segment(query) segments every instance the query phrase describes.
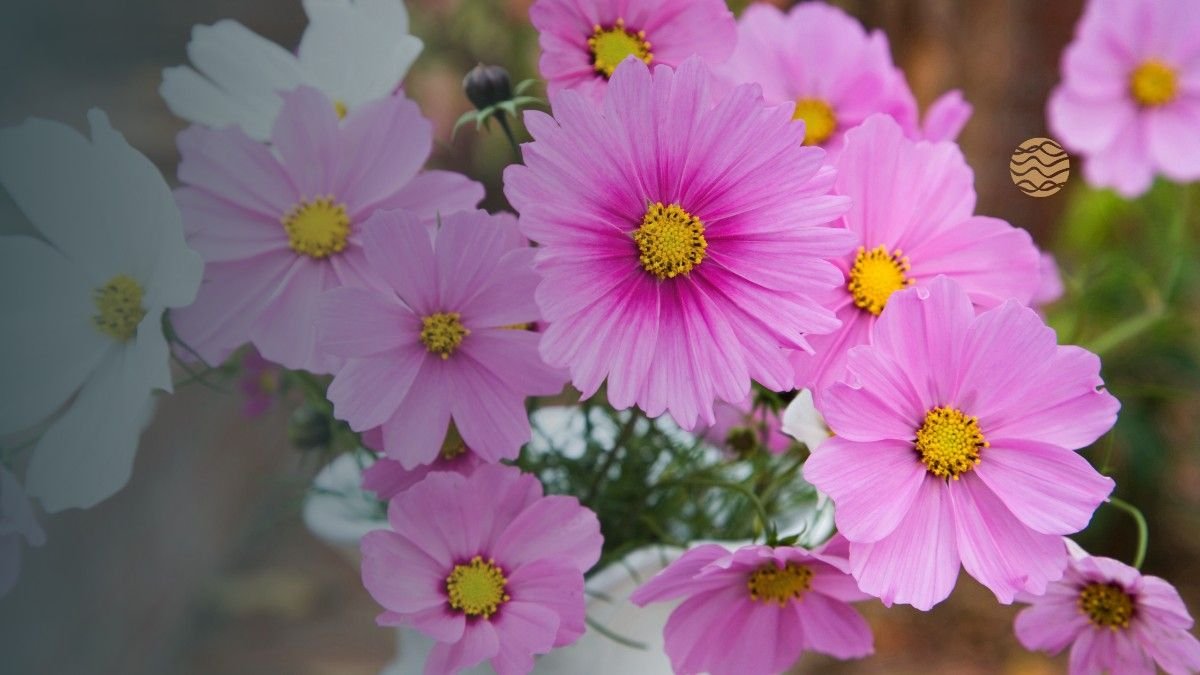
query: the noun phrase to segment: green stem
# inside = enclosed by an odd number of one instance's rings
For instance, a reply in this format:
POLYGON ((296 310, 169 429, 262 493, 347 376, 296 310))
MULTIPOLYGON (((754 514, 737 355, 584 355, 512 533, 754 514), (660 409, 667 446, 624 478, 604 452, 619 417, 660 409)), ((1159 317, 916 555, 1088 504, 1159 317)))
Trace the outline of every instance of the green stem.
POLYGON ((515 153, 519 163, 522 157, 520 147, 510 126, 507 117, 505 113, 501 111, 496 116, 496 118, 515 153))
POLYGON ((1143 514, 1138 508, 1127 502, 1116 497, 1110 497, 1108 503, 1126 512, 1135 520, 1138 530, 1138 540, 1137 549, 1133 565, 1137 569, 1141 568, 1147 552, 1149 535, 1147 522, 1143 514))
POLYGON ((754 492, 740 484, 717 480, 694 477, 686 477, 678 480, 677 483, 719 488, 738 493, 745 497, 753 506, 761 521, 764 529, 768 531, 768 545, 775 536, 771 525, 772 521, 764 504, 754 492))

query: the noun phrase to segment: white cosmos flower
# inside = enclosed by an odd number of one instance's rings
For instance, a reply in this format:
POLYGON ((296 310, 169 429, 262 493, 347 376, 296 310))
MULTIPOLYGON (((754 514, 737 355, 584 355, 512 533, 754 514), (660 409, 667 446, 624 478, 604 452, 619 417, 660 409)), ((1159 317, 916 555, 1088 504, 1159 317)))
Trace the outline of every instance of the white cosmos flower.
POLYGON ((0 183, 41 237, 0 236, 0 315, 5 319, 0 344, 0 437, 42 427, 26 473, 26 491, 51 512, 73 507, 87 508, 112 494, 128 481, 139 436, 153 409, 152 389, 172 390, 168 348, 162 329, 163 309, 192 303, 202 278, 203 260, 185 244, 181 218, 169 188, 155 166, 113 130, 103 112, 89 112, 91 140, 62 123, 34 119, 0 131, 0 183))
POLYGON ((223 20, 211 26, 195 26, 187 50, 193 67, 179 66, 165 69, 160 93, 173 113, 188 121, 214 128, 236 125, 252 138, 266 142, 283 102, 278 94, 305 85, 316 88, 333 101, 341 116, 362 104, 394 94, 424 45, 408 32, 408 15, 402 0, 302 0, 309 22, 295 55, 232 20, 223 20))

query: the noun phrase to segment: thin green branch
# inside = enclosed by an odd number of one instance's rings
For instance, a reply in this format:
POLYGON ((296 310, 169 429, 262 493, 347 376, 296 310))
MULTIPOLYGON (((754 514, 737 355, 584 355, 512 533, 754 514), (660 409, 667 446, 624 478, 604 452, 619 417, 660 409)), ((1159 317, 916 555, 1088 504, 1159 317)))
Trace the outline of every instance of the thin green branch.
POLYGON ((1145 559, 1148 546, 1149 535, 1147 522, 1141 511, 1133 505, 1116 497, 1110 497, 1108 503, 1128 513, 1134 520, 1138 529, 1138 540, 1136 553, 1133 564, 1135 568, 1140 569, 1145 559))

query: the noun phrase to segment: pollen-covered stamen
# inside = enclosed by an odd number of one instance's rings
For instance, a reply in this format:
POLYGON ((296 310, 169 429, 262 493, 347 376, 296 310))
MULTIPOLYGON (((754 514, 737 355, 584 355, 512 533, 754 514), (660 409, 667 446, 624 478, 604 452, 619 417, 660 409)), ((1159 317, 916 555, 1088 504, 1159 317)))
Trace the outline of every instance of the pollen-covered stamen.
POLYGON ((611 77, 617 66, 629 56, 633 55, 647 64, 652 63, 651 43, 646 40, 645 31, 634 32, 626 28, 624 20, 619 18, 612 27, 606 28, 599 25, 594 25, 592 36, 588 38, 587 43, 592 56, 593 67, 597 73, 607 78, 611 77))
POLYGON ((938 477, 958 480, 960 475, 971 470, 980 463, 980 449, 990 446, 981 432, 977 417, 969 416, 957 409, 947 406, 939 406, 928 411, 921 426, 916 433, 915 448, 928 471, 938 477))
POLYGON ((336 202, 332 196, 318 197, 311 201, 304 200, 299 203, 280 219, 289 238, 289 245, 295 252, 309 256, 315 259, 322 259, 345 249, 350 231, 350 220, 344 205, 336 202))
POLYGON ((828 139, 837 130, 837 119, 833 108, 823 100, 814 98, 805 98, 797 101, 793 116, 793 120, 803 120, 805 124, 804 145, 819 145, 828 139))
POLYGON ((422 318, 422 329, 420 335, 420 339, 430 352, 439 354, 443 360, 448 359, 461 344, 463 340, 470 332, 461 321, 461 315, 456 312, 438 312, 422 318))
POLYGON ((93 322, 99 331, 120 342, 128 342, 136 335, 137 329, 147 312, 143 305, 143 289, 136 280, 126 274, 118 274, 93 291, 93 300, 98 313, 93 316, 93 322))
POLYGON ((470 617, 481 617, 489 620, 511 597, 506 591, 507 579, 500 567, 496 565, 493 559, 484 560, 478 554, 467 563, 456 565, 446 579, 446 591, 448 595, 450 607, 470 617))
POLYGON ((792 600, 800 601, 805 593, 810 590, 813 574, 810 568, 805 565, 789 562, 781 569, 771 562, 754 571, 746 583, 753 601, 777 602, 782 607, 792 600))
POLYGON ((879 246, 869 251, 859 246, 855 260, 849 272, 848 290, 852 295, 856 306, 875 315, 881 314, 888 300, 893 293, 915 283, 905 275, 910 269, 909 261, 898 248, 889 254, 885 246, 879 246))
POLYGON ((1176 70, 1168 64, 1156 59, 1149 59, 1138 66, 1130 75, 1130 91, 1135 100, 1144 107, 1155 107, 1167 104, 1175 99, 1178 93, 1178 78, 1176 70))
POLYGON ((1088 618, 1091 623, 1099 627, 1107 627, 1114 630, 1128 628, 1135 611, 1135 605, 1132 597, 1120 586, 1110 583, 1090 583, 1079 592, 1078 607, 1088 618))
POLYGON ((639 249, 639 260, 644 269, 662 280, 688 273, 701 264, 706 254, 707 242, 704 236, 704 226, 701 220, 676 204, 665 206, 660 201, 649 206, 640 226, 632 235, 639 249))

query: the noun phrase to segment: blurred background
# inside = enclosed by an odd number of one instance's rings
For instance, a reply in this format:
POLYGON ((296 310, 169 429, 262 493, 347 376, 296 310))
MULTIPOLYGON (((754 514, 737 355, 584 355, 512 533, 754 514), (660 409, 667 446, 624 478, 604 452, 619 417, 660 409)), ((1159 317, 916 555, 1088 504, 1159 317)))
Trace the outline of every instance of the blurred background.
MULTIPOLYGON (((361 587, 356 567, 307 533, 298 510, 319 461, 290 447, 285 434, 289 409, 281 405, 252 420, 243 415, 237 390, 222 394, 194 384, 163 400, 142 442, 131 484, 99 507, 45 519, 48 544, 28 551, 20 585, 0 606, 0 671, 7 673, 375 673, 393 655, 393 633, 373 626, 377 608, 361 587)), ((1200 611, 1200 540, 1199 355, 1195 240, 1200 194, 1164 184, 1134 205, 1085 188, 1077 172, 1068 188, 1052 198, 1029 199, 1012 186, 1007 159, 1021 140, 1047 134, 1043 105, 1057 78, 1057 62, 1082 8, 1080 1, 845 0, 837 3, 872 28, 882 28, 923 107, 947 89, 961 88, 976 112, 959 140, 975 172, 980 211, 1026 228, 1059 259, 1067 280, 1067 296, 1047 312, 1063 342, 1075 342, 1103 352, 1105 380, 1124 405, 1118 428, 1085 455, 1118 478, 1117 494, 1142 508, 1151 523, 1151 542, 1145 570, 1177 584, 1193 613, 1200 611)), ((178 159, 173 138, 183 127, 157 96, 162 67, 183 63, 191 26, 230 17, 283 46, 295 47, 306 22, 298 1, 165 0, 5 0, 0 30, 0 127, 39 115, 82 127, 86 109, 96 106, 172 179, 178 159)), ((528 0, 408 0, 413 32, 426 46, 405 87, 437 126, 434 165, 466 173, 489 186, 488 209, 505 208, 498 176, 512 155, 502 136, 463 130, 452 143, 449 128, 470 105, 460 91, 461 76, 478 61, 506 65, 516 80, 536 76, 537 38, 527 21, 528 0)), ((864 603, 876 635, 876 657, 848 664, 807 655, 796 670, 805 673, 1064 673, 1066 661, 1024 652, 1011 633, 1016 608, 997 605, 990 593, 964 575, 950 600, 928 613, 864 603)), ((1128 516, 1104 506, 1080 541, 1093 552, 1131 560, 1137 537, 1128 516)))

